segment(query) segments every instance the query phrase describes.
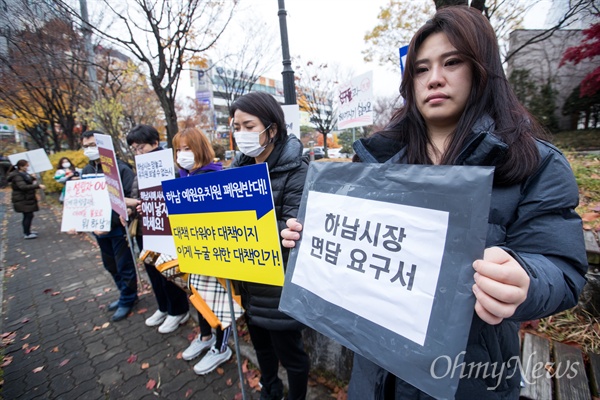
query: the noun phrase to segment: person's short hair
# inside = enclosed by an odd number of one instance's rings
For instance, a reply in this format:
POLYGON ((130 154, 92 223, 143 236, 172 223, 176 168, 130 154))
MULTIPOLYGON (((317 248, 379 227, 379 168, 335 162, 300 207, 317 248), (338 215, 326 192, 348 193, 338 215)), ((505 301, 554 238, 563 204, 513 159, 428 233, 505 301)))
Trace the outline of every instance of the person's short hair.
POLYGON ((130 146, 134 144, 148 144, 153 145, 160 142, 160 137, 158 132, 153 126, 140 124, 133 127, 129 132, 126 137, 127 143, 130 146))
POLYGON ((205 166, 213 162, 215 155, 213 148, 209 140, 200 129, 193 127, 189 128, 186 128, 179 132, 174 136, 172 141, 175 160, 177 159, 177 148, 179 147, 181 139, 185 139, 188 146, 194 155, 197 167, 205 166))
POLYGON ((230 110, 230 118, 234 117, 235 111, 239 110, 257 117, 266 128, 270 125, 275 124, 277 129, 273 142, 277 143, 283 140, 287 135, 287 128, 285 122, 285 116, 282 107, 273 96, 265 92, 258 91, 245 94, 234 101, 230 110))
POLYGON ((20 168, 30 163, 28 161, 24 159, 21 159, 17 161, 16 166, 18 168, 20 168))
POLYGON ((97 130, 87 130, 81 134, 81 138, 82 140, 93 136, 97 133, 98 134, 105 134, 104 132, 97 130))

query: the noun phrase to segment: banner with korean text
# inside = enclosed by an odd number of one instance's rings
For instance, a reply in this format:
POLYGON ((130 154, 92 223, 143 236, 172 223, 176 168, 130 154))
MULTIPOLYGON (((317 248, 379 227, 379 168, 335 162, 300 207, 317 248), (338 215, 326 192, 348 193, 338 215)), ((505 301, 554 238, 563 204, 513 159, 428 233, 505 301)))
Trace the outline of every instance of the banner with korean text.
POLYGON ((349 128, 373 125, 373 73, 370 71, 354 78, 350 81, 338 86, 338 107, 337 126, 339 130, 349 128))
POLYGON ((161 183, 166 180, 175 179, 175 169, 172 150, 155 151, 145 154, 137 155, 135 158, 138 183, 142 212, 141 227, 144 238, 144 249, 171 255, 176 255, 176 249, 173 240, 161 183))
POLYGON ((66 182, 65 196, 63 202, 63 211, 61 229, 64 232, 74 230, 78 232, 105 231, 109 231, 111 226, 111 205, 107 185, 104 177, 81 180, 70 180, 66 182))
POLYGON ((163 191, 168 210, 169 220, 181 271, 229 279, 254 282, 282 286, 284 277, 279 235, 267 166, 265 163, 162 182, 163 191))
POLYGON ((475 302, 471 289, 473 282, 472 261, 482 257, 485 246, 493 173, 493 168, 487 167, 402 165, 396 164, 373 164, 315 163, 310 165, 298 218, 303 224, 302 239, 290 253, 280 306, 281 310, 375 363, 416 387, 437 398, 453 398, 461 374, 445 374, 445 365, 435 362, 436 358, 447 356, 455 360, 464 355, 475 302))
POLYGON ((128 221, 128 217, 120 175, 111 136, 108 135, 95 133, 94 135, 100 155, 100 161, 105 177, 108 189, 112 209, 125 220, 128 221))

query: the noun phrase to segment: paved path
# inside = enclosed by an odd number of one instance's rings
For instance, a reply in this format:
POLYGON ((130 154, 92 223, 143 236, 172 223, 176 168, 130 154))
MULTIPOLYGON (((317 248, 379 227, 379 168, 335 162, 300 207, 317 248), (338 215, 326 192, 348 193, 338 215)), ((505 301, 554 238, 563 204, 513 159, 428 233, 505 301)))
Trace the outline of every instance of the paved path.
MULTIPOLYGON (((197 376, 192 369, 194 362, 187 362, 179 357, 194 335, 195 323, 191 320, 173 333, 164 335, 144 325, 144 321, 157 307, 152 293, 141 293, 140 301, 126 320, 112 323, 106 305, 119 297, 113 282, 103 267, 97 245, 87 234, 69 235, 60 232, 60 216, 56 208, 43 203, 34 218, 32 228, 40 234, 35 240, 23 240, 20 214, 14 213, 10 204, 10 189, 0 190, 0 222, 3 226, 0 241, 4 282, 1 329, 3 336, 5 360, 3 399, 157 399, 242 399, 235 356, 219 370, 206 376, 197 376), (157 383, 153 389, 146 387, 151 380, 157 383)), ((325 388, 314 386, 309 389, 311 399, 328 398, 325 388)), ((259 392, 245 385, 246 400, 259 399, 259 392)), ((252 359, 251 345, 244 344, 240 353, 252 359)))

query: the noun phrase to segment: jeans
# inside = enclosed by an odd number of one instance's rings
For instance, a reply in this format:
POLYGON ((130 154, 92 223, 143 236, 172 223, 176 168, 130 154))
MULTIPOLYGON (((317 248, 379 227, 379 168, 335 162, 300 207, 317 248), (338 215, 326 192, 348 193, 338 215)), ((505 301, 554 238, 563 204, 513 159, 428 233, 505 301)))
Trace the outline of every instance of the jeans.
POLYGON ((24 212, 23 214, 23 218, 22 223, 24 235, 29 235, 31 232, 31 226, 34 215, 34 212, 24 212))
POLYGON ((281 399, 283 395, 283 384, 277 376, 279 361, 286 370, 288 375, 289 392, 288 390, 287 400, 302 400, 306 398, 310 360, 303 347, 301 330, 278 331, 265 329, 248 323, 247 327, 257 356, 261 374, 260 382, 263 387, 261 391, 261 399, 281 399))
POLYGON ((102 260, 105 268, 111 275, 120 293, 118 307, 132 307, 137 298, 137 287, 136 268, 127 240, 124 236, 125 232, 122 227, 114 229, 105 235, 96 236, 99 247, 100 247, 102 260))

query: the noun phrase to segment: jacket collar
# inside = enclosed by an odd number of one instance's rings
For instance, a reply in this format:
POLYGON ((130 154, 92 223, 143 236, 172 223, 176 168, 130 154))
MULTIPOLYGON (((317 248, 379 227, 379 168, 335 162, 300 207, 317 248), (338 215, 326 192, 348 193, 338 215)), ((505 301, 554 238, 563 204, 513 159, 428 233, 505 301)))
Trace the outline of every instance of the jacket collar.
MULTIPOLYGON (((472 129, 472 133, 469 137, 455 164, 460 165, 489 166, 496 166, 504 156, 508 150, 508 145, 500 140, 494 133, 495 127, 495 123, 489 115, 485 114, 477 120, 472 129)), ((355 142, 353 146, 357 154, 363 162, 371 162, 402 163, 405 158, 406 149, 403 147, 389 158, 389 151, 395 147, 391 140, 383 137, 377 138, 376 136, 368 139, 365 139, 355 142)))
MULTIPOLYGON (((270 172, 282 172, 294 169, 301 165, 302 161, 302 144, 298 138, 295 135, 289 134, 283 140, 276 145, 266 161, 270 172)), ((235 166, 255 165, 255 159, 241 153, 236 158, 235 166)))

